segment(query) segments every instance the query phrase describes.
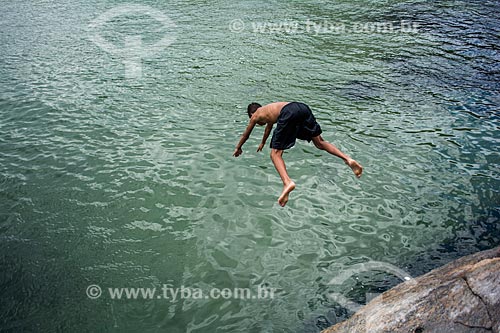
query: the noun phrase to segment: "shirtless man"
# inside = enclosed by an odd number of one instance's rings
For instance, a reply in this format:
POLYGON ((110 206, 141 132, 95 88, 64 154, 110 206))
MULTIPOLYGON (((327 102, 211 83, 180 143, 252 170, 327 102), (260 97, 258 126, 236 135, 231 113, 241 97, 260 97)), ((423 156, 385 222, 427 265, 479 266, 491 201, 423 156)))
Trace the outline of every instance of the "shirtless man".
POLYGON ((285 164, 282 157, 284 150, 293 147, 297 138, 303 140, 312 141, 316 147, 342 159, 353 171, 357 178, 360 178, 363 170, 361 165, 353 159, 343 153, 336 147, 332 144, 324 140, 321 136, 322 131, 310 109, 306 104, 295 102, 277 102, 262 106, 257 103, 252 103, 248 106, 247 110, 250 121, 235 150, 232 156, 239 157, 242 153, 242 147, 250 135, 255 125, 261 126, 266 125, 262 141, 256 152, 262 151, 275 122, 277 126, 273 133, 271 141, 271 158, 274 165, 282 180, 284 186, 281 194, 278 200, 279 205, 284 207, 288 201, 290 192, 294 190, 296 185, 290 178, 286 170, 285 164))

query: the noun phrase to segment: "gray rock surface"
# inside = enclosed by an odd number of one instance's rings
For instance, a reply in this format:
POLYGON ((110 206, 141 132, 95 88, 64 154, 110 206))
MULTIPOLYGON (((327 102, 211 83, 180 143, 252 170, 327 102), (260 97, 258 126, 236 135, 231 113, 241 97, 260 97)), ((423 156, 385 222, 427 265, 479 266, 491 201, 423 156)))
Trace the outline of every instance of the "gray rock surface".
POLYGON ((365 306, 352 317, 323 331, 323 333, 451 333, 500 333, 500 247, 464 257, 419 277, 403 283, 380 295, 365 306))

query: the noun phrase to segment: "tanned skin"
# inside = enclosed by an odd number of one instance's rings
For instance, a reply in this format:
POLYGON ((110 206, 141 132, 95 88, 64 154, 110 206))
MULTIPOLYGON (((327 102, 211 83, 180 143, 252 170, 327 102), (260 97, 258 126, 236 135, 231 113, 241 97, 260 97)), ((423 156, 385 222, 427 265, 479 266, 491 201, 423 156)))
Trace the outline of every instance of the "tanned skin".
MULTIPOLYGON (((235 149, 233 156, 238 158, 242 153, 242 147, 249 137, 255 125, 266 126, 262 140, 256 152, 262 151, 262 150, 283 107, 290 103, 288 102, 276 102, 261 107, 256 110, 251 117, 247 127, 235 149)), ((271 149, 271 158, 273 163, 283 182, 283 190, 278 200, 279 205, 284 207, 288 201, 290 192, 294 190, 296 186, 287 173, 285 164, 282 156, 284 150, 276 149, 271 149)), ((357 178, 361 177, 363 169, 359 163, 342 152, 332 144, 326 141, 319 135, 312 138, 313 143, 318 149, 327 151, 329 153, 342 159, 353 171, 357 178)))

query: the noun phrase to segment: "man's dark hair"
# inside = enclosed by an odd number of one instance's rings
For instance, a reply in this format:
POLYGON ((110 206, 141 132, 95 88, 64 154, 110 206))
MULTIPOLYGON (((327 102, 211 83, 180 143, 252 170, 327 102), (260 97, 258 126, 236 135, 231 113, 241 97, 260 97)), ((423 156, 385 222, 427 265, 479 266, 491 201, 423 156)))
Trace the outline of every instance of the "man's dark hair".
POLYGON ((249 104, 247 108, 247 112, 249 117, 251 118, 252 116, 259 107, 260 109, 261 105, 258 103, 254 103, 256 102, 249 104))

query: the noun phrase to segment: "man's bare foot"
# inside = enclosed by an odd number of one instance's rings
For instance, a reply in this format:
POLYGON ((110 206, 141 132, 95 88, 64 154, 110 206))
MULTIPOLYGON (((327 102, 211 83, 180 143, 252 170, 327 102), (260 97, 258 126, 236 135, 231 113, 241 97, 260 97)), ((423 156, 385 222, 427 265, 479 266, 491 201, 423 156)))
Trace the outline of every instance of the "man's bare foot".
POLYGON ((284 207, 288 201, 289 195, 289 193, 295 189, 295 184, 293 181, 289 181, 291 182, 284 186, 283 190, 278 200, 278 204, 279 203, 281 207, 284 207))
POLYGON ((356 161, 352 159, 350 159, 346 161, 346 162, 353 171, 357 178, 360 178, 362 174, 363 170, 362 166, 356 161))

